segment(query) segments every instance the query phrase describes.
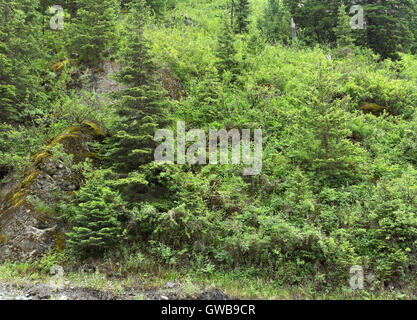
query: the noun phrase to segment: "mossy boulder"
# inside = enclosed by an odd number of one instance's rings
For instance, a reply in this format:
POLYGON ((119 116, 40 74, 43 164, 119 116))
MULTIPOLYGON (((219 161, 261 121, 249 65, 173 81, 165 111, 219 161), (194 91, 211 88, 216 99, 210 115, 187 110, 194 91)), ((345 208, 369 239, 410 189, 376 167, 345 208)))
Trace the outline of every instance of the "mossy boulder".
POLYGON ((53 72, 61 72, 68 63, 70 61, 67 59, 56 62, 50 67, 50 69, 53 72))
POLYGON ((96 156, 90 146, 91 142, 102 139, 105 135, 98 125, 90 121, 86 121, 80 125, 71 127, 57 137, 42 150, 33 156, 33 164, 26 172, 22 180, 6 185, 0 192, 0 262, 7 259, 22 261, 40 256, 46 251, 55 247, 59 249, 63 247, 63 232, 64 226, 57 221, 55 212, 50 212, 49 208, 53 208, 54 201, 64 194, 70 194, 79 188, 82 182, 82 177, 79 173, 54 160, 53 151, 55 146, 62 145, 66 153, 73 155, 74 161, 83 161, 87 158, 96 156))
POLYGON ((372 103, 368 102, 367 103, 363 103, 361 106, 361 110, 366 113, 371 113, 376 116, 379 116, 383 114, 385 110, 388 114, 392 114, 392 112, 390 108, 388 107, 382 106, 376 103, 372 103))

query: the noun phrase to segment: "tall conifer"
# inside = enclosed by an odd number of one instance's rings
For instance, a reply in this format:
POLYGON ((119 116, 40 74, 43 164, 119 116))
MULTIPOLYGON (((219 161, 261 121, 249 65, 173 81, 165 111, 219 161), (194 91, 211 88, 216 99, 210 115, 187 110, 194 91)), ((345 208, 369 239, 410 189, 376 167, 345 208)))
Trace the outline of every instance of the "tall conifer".
POLYGON ((116 25, 120 3, 116 0, 77 0, 77 17, 73 25, 72 39, 71 49, 78 53, 81 61, 88 64, 96 64, 105 56, 106 50, 110 48, 116 39, 116 25))
POLYGON ((338 17, 338 21, 337 25, 334 30, 336 34, 337 38, 337 43, 339 47, 347 47, 352 45, 353 43, 352 30, 350 24, 350 18, 346 12, 346 7, 343 3, 339 8, 338 17))
POLYGON ((153 151, 155 147, 154 136, 157 129, 167 124, 167 109, 169 102, 157 79, 157 68, 150 53, 148 41, 144 38, 143 29, 146 9, 144 0, 135 0, 130 3, 130 10, 125 25, 123 46, 121 53, 120 62, 123 68, 117 77, 118 81, 126 87, 117 95, 117 112, 122 119, 117 128, 117 132, 109 139, 109 147, 108 154, 111 158, 117 170, 122 173, 128 173, 138 169, 142 165, 153 160, 153 151))
POLYGON ((235 47, 235 36, 228 22, 226 20, 218 37, 218 41, 216 51, 216 55, 218 59, 216 66, 221 76, 225 71, 231 72, 234 77, 239 73, 239 64, 236 58, 237 51, 235 47))
POLYGON ((250 4, 248 0, 238 0, 237 3, 235 11, 235 24, 234 28, 236 33, 247 33, 248 31, 249 20, 248 20, 250 12, 250 4))
POLYGON ((36 75, 39 71, 36 62, 42 55, 40 47, 41 31, 41 16, 37 10, 39 3, 35 0, 0 0, 0 120, 20 120, 25 117, 36 103, 40 91, 40 82, 36 75))

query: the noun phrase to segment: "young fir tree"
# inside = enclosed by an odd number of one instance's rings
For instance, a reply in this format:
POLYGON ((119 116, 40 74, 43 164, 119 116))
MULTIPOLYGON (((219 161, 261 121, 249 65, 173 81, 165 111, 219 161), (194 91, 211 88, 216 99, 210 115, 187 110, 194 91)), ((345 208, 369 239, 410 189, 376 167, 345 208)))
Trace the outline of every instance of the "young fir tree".
POLYGON ((42 92, 39 79, 36 75, 39 71, 39 64, 35 63, 42 57, 42 52, 40 48, 41 30, 41 17, 37 9, 39 3, 35 0, 0 0, 0 120, 21 120, 27 116, 36 105, 42 92))
POLYGON ((250 4, 248 0, 238 0, 236 4, 235 11, 235 17, 234 28, 235 32, 240 34, 248 32, 249 20, 248 20, 250 12, 250 4))
POLYGON ((281 42, 285 44, 291 43, 291 16, 288 9, 281 0, 269 0, 266 8, 263 15, 258 22, 258 26, 266 40, 270 43, 281 42))
POLYGON ((349 100, 345 98, 336 98, 338 94, 334 86, 337 81, 332 74, 332 69, 330 65, 321 65, 319 69, 314 81, 314 85, 305 94, 305 105, 299 114, 292 130, 297 137, 297 141, 294 145, 298 146, 291 151, 305 166, 306 170, 312 170, 315 174, 316 180, 323 184, 340 185, 357 178, 360 174, 362 155, 360 147, 352 143, 348 137, 352 135, 349 125, 351 116, 347 110, 348 108, 349 100))
POLYGON ((13 62, 11 58, 11 53, 6 41, 2 40, 7 36, 1 29, 0 32, 0 95, 0 120, 6 120, 18 110, 15 109, 16 95, 16 88, 12 81, 13 69, 13 62))
POLYGON ((116 129, 117 131, 108 141, 108 150, 107 155, 111 160, 118 172, 125 174, 138 170, 140 166, 153 160, 153 153, 155 146, 154 136, 158 128, 163 128, 168 122, 167 110, 169 105, 167 98, 157 79, 157 68, 150 53, 148 41, 143 36, 143 31, 146 9, 144 0, 135 0, 130 3, 130 10, 125 22, 124 40, 121 51, 120 64, 124 67, 117 76, 117 80, 126 87, 116 95, 117 101, 117 112, 121 119, 120 123, 116 129))
POLYGON ((74 204, 69 209, 69 214, 72 225, 72 229, 67 234, 68 239, 67 242, 69 246, 81 256, 86 256, 97 255, 116 244, 120 239, 122 232, 121 221, 120 223, 119 218, 124 208, 124 205, 119 193, 114 191, 105 184, 109 181, 105 171, 96 171, 87 175, 87 183, 77 192, 77 196, 74 204))
MULTIPOLYGON (((173 7, 175 4, 175 0, 145 0, 145 2, 146 6, 150 9, 151 13, 152 14, 156 16, 162 16, 166 10, 170 7, 173 7)), ((134 0, 121 0, 121 4, 123 8, 129 7, 130 3, 134 0)))
POLYGON ((254 32, 249 38, 248 44, 247 45, 247 49, 248 53, 255 56, 256 55, 261 51, 263 50, 265 46, 265 42, 263 41, 259 32, 254 32))
POLYGON ((93 65, 99 62, 106 54, 106 50, 110 49, 117 38, 116 31, 116 26, 119 9, 119 2, 116 0, 77 0, 77 17, 73 25, 71 44, 71 48, 77 52, 81 61, 87 64, 93 65))
POLYGON ((150 7, 154 15, 161 15, 166 11, 169 6, 173 4, 171 0, 146 0, 146 4, 150 7))
POLYGON ((227 71, 231 73, 233 80, 236 80, 236 77, 239 73, 239 63, 236 57, 237 51, 235 47, 235 40, 233 32, 227 20, 223 25, 222 29, 218 38, 217 46, 216 51, 216 56, 218 60, 216 64, 217 69, 220 75, 222 75, 227 71))
POLYGON ((349 47, 353 45, 352 28, 351 30, 350 22, 351 18, 349 16, 346 12, 346 7, 343 3, 339 8, 338 15, 338 21, 337 25, 334 29, 337 39, 337 43, 338 47, 349 47))

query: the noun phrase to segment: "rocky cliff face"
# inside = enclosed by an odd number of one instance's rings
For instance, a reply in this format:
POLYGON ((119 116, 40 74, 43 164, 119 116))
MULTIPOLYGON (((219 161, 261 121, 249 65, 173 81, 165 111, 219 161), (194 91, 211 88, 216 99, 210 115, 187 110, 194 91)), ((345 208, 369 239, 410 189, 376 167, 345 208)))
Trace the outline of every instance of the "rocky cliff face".
POLYGON ((53 140, 44 150, 34 155, 32 167, 27 170, 23 179, 16 183, 10 184, 0 191, 0 262, 7 260, 17 260, 22 261, 39 257, 46 251, 52 248, 63 246, 64 240, 63 230, 64 226, 60 224, 54 213, 42 209, 41 203, 48 205, 56 200, 57 195, 69 194, 78 189, 82 181, 80 173, 66 167, 54 159, 52 149, 58 145, 62 145, 66 153, 74 155, 74 161, 82 161, 89 157, 93 157, 94 153, 89 146, 90 142, 102 138, 104 134, 95 123, 86 121, 82 125, 72 127, 53 140))

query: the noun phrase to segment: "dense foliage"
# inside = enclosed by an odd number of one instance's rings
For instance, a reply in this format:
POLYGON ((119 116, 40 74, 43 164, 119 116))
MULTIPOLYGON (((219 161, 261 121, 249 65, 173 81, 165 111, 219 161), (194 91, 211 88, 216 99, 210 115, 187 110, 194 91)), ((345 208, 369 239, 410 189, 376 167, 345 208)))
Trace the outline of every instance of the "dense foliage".
POLYGON ((108 255, 128 247, 145 253, 160 264, 199 270, 209 274, 215 270, 236 270, 275 281, 280 285, 312 284, 322 290, 348 285, 350 266, 359 265, 375 276, 368 288, 374 290, 394 286, 415 286, 417 275, 417 113, 416 2, 412 0, 355 1, 363 5, 366 29, 352 30, 350 25, 352 1, 208 0, 147 1, 85 0, 65 2, 66 26, 62 31, 49 30, 48 2, 0 0, 0 175, 5 183, 23 172, 34 153, 65 128, 88 119, 109 130, 108 137, 98 147, 100 156, 93 169, 84 170, 85 184, 62 203, 52 205, 68 224, 67 247, 79 257, 108 255), (156 143, 153 138, 157 129, 176 129, 176 120, 185 121, 187 129, 263 129, 263 170, 259 176, 242 176, 241 165, 180 165, 155 163, 152 158, 156 143), (74 84, 80 71, 100 68, 103 62, 114 59, 122 68, 114 78, 123 86, 108 99, 96 100, 74 84), (291 17, 296 22, 297 40, 292 40, 291 17), (167 80, 177 85, 161 87, 167 80))

